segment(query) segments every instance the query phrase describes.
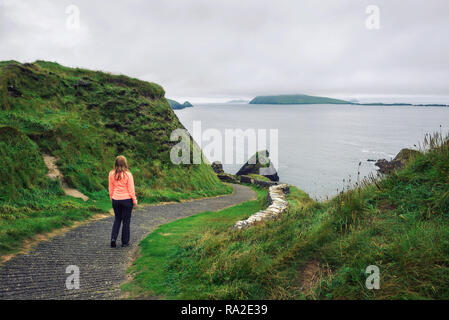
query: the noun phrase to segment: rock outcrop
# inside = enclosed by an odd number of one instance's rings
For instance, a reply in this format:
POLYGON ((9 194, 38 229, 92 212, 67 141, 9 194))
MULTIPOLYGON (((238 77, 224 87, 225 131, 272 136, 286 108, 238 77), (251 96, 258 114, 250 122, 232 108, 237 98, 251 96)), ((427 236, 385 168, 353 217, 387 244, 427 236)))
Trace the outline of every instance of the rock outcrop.
POLYGON ((224 173, 218 173, 217 176, 221 181, 231 183, 238 183, 240 182, 237 178, 236 176, 226 173, 222 172, 224 173))
POLYGON ((397 154, 395 158, 390 161, 383 159, 378 160, 375 164, 379 169, 378 171, 383 174, 390 174, 395 171, 404 167, 410 160, 412 158, 421 152, 418 152, 420 151, 404 148, 397 154))
POLYGON ((211 165, 212 168, 216 174, 219 174, 224 173, 223 167, 222 163, 218 161, 214 161, 211 165))
POLYGON ((270 181, 266 181, 257 179, 250 176, 243 175, 241 176, 240 177, 240 181, 241 183, 245 183, 257 185, 266 188, 268 188, 272 186, 280 184, 278 182, 270 181))
POLYGON ((285 195, 289 192, 289 186, 286 184, 281 184, 279 185, 271 186, 269 189, 268 198, 268 202, 269 206, 264 210, 260 211, 255 214, 251 215, 248 219, 236 222, 232 228, 238 230, 247 228, 252 226, 264 220, 273 219, 277 217, 288 209, 288 202, 285 195))
POLYGON ((219 179, 224 182, 233 183, 238 183, 241 181, 239 181, 237 176, 229 174, 225 172, 224 172, 222 163, 218 161, 214 161, 211 165, 211 167, 216 174, 219 179))
POLYGON ((182 104, 174 100, 170 99, 167 98, 167 101, 172 109, 174 110, 178 110, 186 108, 193 107, 193 106, 190 102, 186 101, 182 104))
POLYGON ((257 185, 264 188, 268 188, 275 185, 278 185, 279 183, 275 181, 267 181, 259 179, 256 177, 244 175, 234 175, 224 172, 222 163, 218 161, 214 161, 211 165, 211 167, 216 174, 219 179, 224 182, 235 183, 243 183, 257 185))
POLYGON ((266 177, 272 181, 279 181, 279 177, 276 170, 273 165, 269 157, 269 153, 266 149, 262 151, 256 152, 241 168, 236 175, 241 176, 251 174, 257 174, 266 177))

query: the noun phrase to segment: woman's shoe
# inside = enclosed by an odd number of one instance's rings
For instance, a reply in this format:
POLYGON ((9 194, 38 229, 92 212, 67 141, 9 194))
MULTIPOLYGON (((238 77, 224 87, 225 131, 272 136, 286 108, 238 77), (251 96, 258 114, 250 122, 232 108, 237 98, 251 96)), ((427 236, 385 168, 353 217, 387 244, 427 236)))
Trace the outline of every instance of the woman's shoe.
POLYGON ((116 241, 111 241, 111 247, 114 248, 116 247, 116 241))
POLYGON ((122 244, 122 247, 129 247, 129 243, 127 244, 122 244))

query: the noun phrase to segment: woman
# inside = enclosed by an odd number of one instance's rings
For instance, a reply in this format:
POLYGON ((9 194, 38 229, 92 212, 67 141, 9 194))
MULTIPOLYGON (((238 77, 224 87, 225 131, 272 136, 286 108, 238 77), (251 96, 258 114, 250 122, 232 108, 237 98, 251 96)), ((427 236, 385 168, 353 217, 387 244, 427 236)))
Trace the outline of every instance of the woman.
POLYGON ((115 161, 115 166, 114 170, 111 170, 109 174, 109 193, 112 204, 114 210, 115 216, 111 237, 111 247, 116 247, 116 242, 121 225, 123 221, 122 236, 122 247, 129 246, 131 213, 134 205, 137 205, 137 200, 135 194, 134 182, 132 174, 128 169, 127 161, 124 156, 118 156, 115 161))

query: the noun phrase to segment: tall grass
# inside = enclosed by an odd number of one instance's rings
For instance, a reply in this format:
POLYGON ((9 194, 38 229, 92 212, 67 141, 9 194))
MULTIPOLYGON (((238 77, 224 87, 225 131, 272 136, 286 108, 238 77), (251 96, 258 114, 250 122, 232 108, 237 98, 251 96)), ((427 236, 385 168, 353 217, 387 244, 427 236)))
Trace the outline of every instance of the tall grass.
MULTIPOLYGON (((315 202, 302 192, 294 188, 288 198, 290 205, 289 212, 278 219, 246 230, 234 232, 212 225, 204 227, 201 232, 185 241, 173 255, 162 258, 157 262, 166 265, 164 278, 171 280, 177 291, 159 292, 167 297, 176 297, 197 299, 449 299, 449 162, 448 137, 439 133, 426 136, 421 146, 421 152, 410 159, 405 167, 387 176, 371 176, 365 179, 357 179, 357 183, 326 202, 315 202), (366 268, 373 264, 380 268, 380 290, 368 290, 365 283, 367 277, 366 268), (191 290, 191 285, 202 290, 191 290)), ((135 281, 146 295, 152 295, 150 278, 152 270, 148 269, 145 276, 135 281)), ((153 257, 144 249, 138 265, 143 268, 153 263, 153 257)), ((182 228, 184 222, 178 221, 178 227, 182 228)), ((144 242, 150 251, 151 243, 144 242)))

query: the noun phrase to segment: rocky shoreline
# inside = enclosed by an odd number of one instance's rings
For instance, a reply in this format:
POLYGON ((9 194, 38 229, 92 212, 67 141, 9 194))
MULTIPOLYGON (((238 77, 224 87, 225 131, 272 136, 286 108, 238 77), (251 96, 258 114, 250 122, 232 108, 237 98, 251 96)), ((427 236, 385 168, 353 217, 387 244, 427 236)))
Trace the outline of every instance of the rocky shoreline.
MULTIPOLYGON (((384 174, 390 174, 395 171, 402 168, 415 156, 421 152, 411 149, 404 148, 396 156, 396 157, 389 161, 385 159, 381 159, 377 160, 375 164, 378 168, 379 173, 384 174)), ((372 159, 367 161, 373 161, 372 159)))
MULTIPOLYGON (((239 171, 234 175, 224 172, 222 164, 217 161, 212 163, 211 166, 218 178, 224 182, 233 183, 240 183, 256 185, 264 188, 268 188, 268 207, 252 215, 245 220, 238 221, 230 228, 234 230, 241 230, 252 226, 264 220, 273 219, 277 217, 288 209, 288 202, 285 195, 288 194, 290 189, 288 184, 280 183, 278 175, 271 163, 268 158, 268 151, 263 150, 257 153, 245 163, 239 171), (260 175, 260 168, 271 168, 268 176, 260 175)), ((415 150, 403 148, 392 160, 381 159, 377 160, 369 159, 366 161, 374 162, 377 167, 380 174, 390 174, 397 170, 402 168, 414 157, 421 152, 415 150)))
POLYGON ((233 183, 244 183, 257 185, 268 188, 279 184, 279 177, 277 172, 269 158, 269 153, 266 149, 255 153, 240 169, 235 175, 224 172, 222 162, 216 161, 211 164, 212 169, 216 173, 218 178, 224 182, 233 183))

